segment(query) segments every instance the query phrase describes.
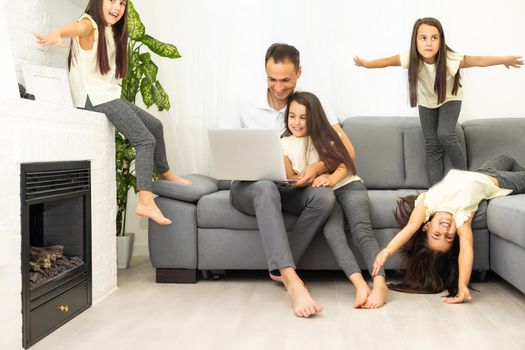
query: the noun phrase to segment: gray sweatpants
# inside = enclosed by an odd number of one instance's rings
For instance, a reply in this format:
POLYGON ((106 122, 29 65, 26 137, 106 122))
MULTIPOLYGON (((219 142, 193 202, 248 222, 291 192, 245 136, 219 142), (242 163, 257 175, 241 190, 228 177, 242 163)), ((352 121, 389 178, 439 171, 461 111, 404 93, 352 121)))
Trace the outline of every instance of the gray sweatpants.
POLYGON ((131 103, 122 99, 116 99, 99 105, 93 106, 88 96, 85 109, 102 113, 104 113, 117 130, 125 136, 131 143, 134 147, 136 152, 135 167, 135 172, 137 179, 137 186, 138 190, 143 190, 152 191, 152 182, 153 166, 160 175, 169 170, 169 166, 167 162, 162 123, 157 119, 142 109, 131 103))
POLYGON ((518 194, 525 193, 525 169, 518 164, 516 160, 506 155, 499 155, 485 162, 475 171, 490 175, 494 177, 498 180, 500 188, 513 190, 512 194, 518 194))
POLYGON ((431 186, 440 181, 444 177, 443 156, 443 150, 447 153, 454 169, 467 170, 467 164, 465 155, 459 143, 455 130, 461 108, 461 101, 449 101, 437 108, 432 109, 421 106, 418 106, 421 126, 425 140, 426 160, 426 167, 427 173, 431 186))
POLYGON ((282 183, 276 183, 267 180, 255 181, 257 182, 237 181, 232 182, 230 194, 233 206, 238 210, 249 215, 255 215, 267 259, 268 267, 270 271, 286 267, 295 267, 300 260, 314 236, 319 231, 329 215, 335 203, 335 197, 331 188, 295 187, 282 183), (289 236, 286 231, 282 214, 282 210, 290 213, 299 216, 289 236))
MULTIPOLYGON (((354 273, 361 272, 356 260, 355 256, 349 246, 345 232, 345 218, 348 225, 350 234, 354 243, 366 264, 368 270, 372 275, 373 265, 376 257, 379 252, 379 246, 372 229, 369 211, 369 201, 368 192, 362 181, 355 181, 335 190, 337 201, 331 214, 323 228, 324 235, 337 261, 345 273, 348 277, 354 273)), ((385 276, 384 268, 380 270, 380 275, 385 276)))

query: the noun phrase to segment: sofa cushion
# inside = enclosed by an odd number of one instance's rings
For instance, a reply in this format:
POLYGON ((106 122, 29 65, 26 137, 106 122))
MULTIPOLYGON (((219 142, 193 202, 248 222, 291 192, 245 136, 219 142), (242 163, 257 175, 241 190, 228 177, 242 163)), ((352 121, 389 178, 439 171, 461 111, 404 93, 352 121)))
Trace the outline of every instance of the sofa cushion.
POLYGON ((487 217, 488 228, 490 232, 497 235, 506 240, 525 248, 525 194, 519 194, 496 198, 490 200, 487 217))
MULTIPOLYGON (((251 215, 244 214, 233 207, 230 198, 230 191, 224 190, 203 196, 199 201, 197 205, 197 217, 198 227, 203 228, 224 228, 240 230, 258 230, 256 217, 251 215)), ((284 212, 283 216, 286 229, 291 231, 298 217, 284 212)))
POLYGON ((204 195, 218 191, 218 187, 217 180, 207 176, 198 174, 191 174, 183 177, 193 182, 191 186, 176 183, 171 181, 157 180, 153 182, 153 193, 161 196, 194 203, 198 201, 204 195))
POLYGON ((506 154, 516 159, 521 165, 525 166, 525 118, 494 118, 490 119, 481 119, 465 121, 462 125, 464 131, 468 153, 468 166, 470 170, 475 170, 485 161, 499 154, 506 154))
MULTIPOLYGON (((355 162, 358 174, 362 178, 369 189, 397 189, 428 188, 429 184, 426 172, 424 139, 418 117, 350 117, 344 121, 343 128, 349 137, 356 151, 357 156, 355 162)), ((465 150, 465 142, 462 130, 458 123, 456 133, 461 146, 465 150)), ((444 163, 445 171, 451 168, 450 160, 445 154, 444 163)))

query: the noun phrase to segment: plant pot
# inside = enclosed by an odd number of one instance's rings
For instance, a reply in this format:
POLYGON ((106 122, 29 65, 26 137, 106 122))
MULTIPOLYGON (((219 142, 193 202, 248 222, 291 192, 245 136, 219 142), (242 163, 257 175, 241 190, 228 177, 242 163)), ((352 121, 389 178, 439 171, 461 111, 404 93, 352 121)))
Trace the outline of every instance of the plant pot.
POLYGON ((129 267, 130 261, 132 255, 135 233, 127 233, 121 236, 117 236, 117 269, 125 269, 129 267))

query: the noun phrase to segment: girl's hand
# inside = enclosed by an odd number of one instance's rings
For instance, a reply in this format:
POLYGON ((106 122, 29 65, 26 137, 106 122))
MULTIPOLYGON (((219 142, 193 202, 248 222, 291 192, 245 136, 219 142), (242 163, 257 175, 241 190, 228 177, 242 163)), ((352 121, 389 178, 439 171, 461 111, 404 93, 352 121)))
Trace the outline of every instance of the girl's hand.
POLYGON ((313 187, 327 187, 331 186, 331 184, 328 178, 328 175, 324 174, 315 178, 312 184, 313 187))
POLYGON ((470 292, 467 286, 460 286, 458 289, 458 294, 454 297, 444 299, 444 303, 451 304, 456 304, 466 302, 471 300, 472 298, 470 294, 470 292))
POLYGON ((391 255, 391 253, 387 248, 383 248, 377 256, 374 262, 373 267, 372 276, 377 276, 380 270, 391 255))
POLYGON ((509 67, 520 68, 524 63, 524 62, 521 56, 505 56, 504 64, 507 69, 511 68, 509 67))
POLYGON ((368 61, 357 56, 354 56, 353 59, 356 66, 368 68, 368 61))
POLYGON ((34 35, 37 39, 37 43, 40 45, 45 46, 57 45, 63 47, 64 47, 64 43, 59 33, 55 31, 51 31, 49 34, 45 35, 34 33, 34 35))

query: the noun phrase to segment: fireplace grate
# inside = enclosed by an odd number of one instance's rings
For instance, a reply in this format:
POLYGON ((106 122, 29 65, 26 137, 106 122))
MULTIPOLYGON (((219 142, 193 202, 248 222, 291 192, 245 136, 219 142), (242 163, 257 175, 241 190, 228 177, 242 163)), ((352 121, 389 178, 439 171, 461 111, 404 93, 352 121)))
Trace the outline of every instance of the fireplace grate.
POLYGON ((59 196, 73 194, 80 194, 86 191, 89 191, 90 181, 90 169, 84 169, 52 170, 54 171, 35 171, 25 173, 25 200, 27 201, 47 199, 59 196))

